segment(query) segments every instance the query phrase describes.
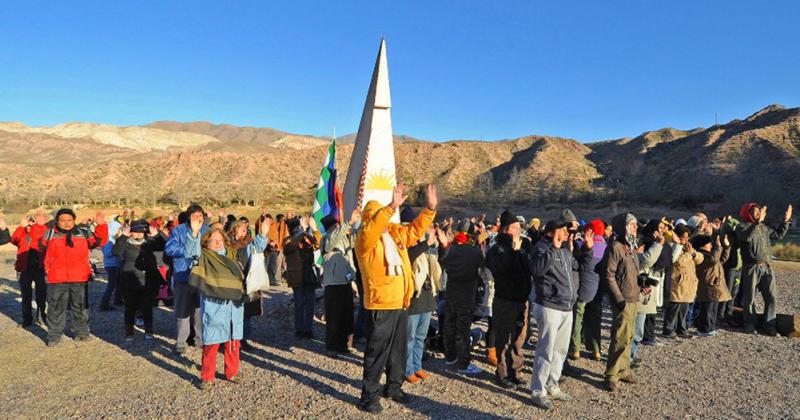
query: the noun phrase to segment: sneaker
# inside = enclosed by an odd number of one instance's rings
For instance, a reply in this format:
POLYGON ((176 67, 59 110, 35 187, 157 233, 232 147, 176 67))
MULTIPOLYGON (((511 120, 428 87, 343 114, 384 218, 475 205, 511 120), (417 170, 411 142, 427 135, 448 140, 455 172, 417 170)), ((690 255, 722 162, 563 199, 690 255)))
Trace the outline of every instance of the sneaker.
POLYGON ((414 374, 411 375, 405 378, 406 382, 408 382, 412 384, 416 384, 420 382, 421 381, 419 377, 414 374))
POLYGON ((132 334, 128 334, 130 335, 125 335, 124 340, 126 342, 133 342, 134 340, 134 335, 132 334))
POLYGON ((380 401, 376 400, 365 404, 363 402, 361 405, 361 409, 371 414, 378 414, 382 413, 383 409, 382 405, 381 405, 380 401))
POLYGON ((664 339, 671 340, 676 338, 678 336, 673 332, 674 333, 665 334, 661 337, 664 339))
POLYGON ((546 395, 541 394, 539 395, 535 395, 531 397, 531 402, 532 400, 533 405, 544 410, 548 411, 554 408, 552 403, 546 395))
POLYGON ((89 341, 91 340, 91 336, 87 335, 80 335, 75 338, 76 341, 83 342, 89 341))
POLYGON ((712 332, 697 332, 697 334, 695 334, 699 337, 704 337, 702 338, 709 337, 713 337, 717 335, 712 332))
POLYGON ((47 347, 54 347, 58 345, 60 341, 60 338, 55 338, 57 339, 48 340, 47 345, 47 347))
POLYGON ((460 369, 459 368, 458 373, 468 375, 475 375, 479 374, 483 372, 483 369, 480 368, 471 363, 464 369, 460 369))
POLYGON ((184 346, 180 346, 175 348, 175 353, 179 355, 183 355, 187 352, 187 348, 184 346))
POLYGON ((154 337, 152 333, 145 333, 144 337, 146 341, 147 340, 154 340, 154 337))
POLYGON ((456 359, 451 361, 449 360, 445 360, 445 364, 449 366, 450 366, 454 365, 458 363, 458 360, 456 359))
POLYGON ((561 401, 572 401, 574 398, 570 395, 560 390, 560 388, 553 388, 547 391, 549 396, 552 400, 561 401))
POLYGON ((213 381, 201 381, 200 386, 199 385, 200 390, 206 391, 210 389, 213 385, 213 381))
POLYGON ((430 378, 430 374, 422 370, 420 370, 416 372, 415 375, 422 380, 426 380, 430 378))

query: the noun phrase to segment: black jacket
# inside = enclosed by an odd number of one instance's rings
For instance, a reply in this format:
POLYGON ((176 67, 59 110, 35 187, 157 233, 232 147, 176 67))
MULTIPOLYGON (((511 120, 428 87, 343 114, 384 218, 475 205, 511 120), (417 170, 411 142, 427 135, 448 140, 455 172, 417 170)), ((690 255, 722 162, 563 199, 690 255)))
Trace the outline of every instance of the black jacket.
POLYGON ((121 290, 157 290, 165 280, 158 269, 158 264, 155 252, 163 251, 166 243, 166 237, 160 232, 158 236, 146 238, 142 244, 136 245, 129 243, 127 237, 121 235, 112 248, 112 254, 120 258, 121 264, 119 278, 119 286, 121 290))
POLYGON ((534 251, 531 260, 531 269, 535 291, 535 302, 545 307, 562 311, 571 311, 578 297, 578 284, 573 273, 582 270, 587 270, 592 261, 593 254, 591 249, 583 245, 579 250, 577 259, 566 246, 566 242, 559 248, 555 248, 549 236, 543 235, 534 247, 534 251))
POLYGON ((440 256, 439 258, 443 271, 447 273, 446 294, 446 298, 449 303, 454 303, 473 304, 475 301, 475 296, 478 284, 479 276, 479 270, 483 265, 484 258, 480 248, 474 245, 464 244, 452 244, 448 247, 440 250, 440 256))
POLYGON ((515 251, 512 246, 512 239, 508 234, 501 233, 497 235, 495 244, 488 251, 486 257, 486 265, 492 273, 495 281, 495 297, 515 302, 526 302, 530 294, 532 286, 532 278, 530 268, 530 260, 533 250, 533 246, 529 240, 523 237, 520 249, 515 251))
POLYGON ((0 230, 0 246, 4 245, 10 242, 11 238, 10 234, 9 229, 4 229, 0 230))

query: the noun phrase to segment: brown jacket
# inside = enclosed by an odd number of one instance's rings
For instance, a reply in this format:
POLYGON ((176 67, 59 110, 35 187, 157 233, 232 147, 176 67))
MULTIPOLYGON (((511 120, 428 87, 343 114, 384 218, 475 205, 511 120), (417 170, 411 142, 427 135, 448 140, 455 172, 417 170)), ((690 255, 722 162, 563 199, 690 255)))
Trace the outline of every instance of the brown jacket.
POLYGON ((286 223, 286 219, 284 219, 279 222, 271 225, 268 232, 268 240, 274 242, 276 246, 279 251, 283 250, 284 241, 289 234, 288 229, 286 223))
POLYGON ((723 265, 729 258, 731 247, 715 246, 711 251, 700 251, 704 257, 703 261, 697 268, 698 283, 697 297, 700 302, 725 302, 733 299, 727 287, 725 279, 725 271, 723 265))
POLYGON ((675 244, 673 248, 673 268, 670 301, 676 303, 693 303, 697 292, 698 282, 696 267, 702 263, 704 259, 703 255, 699 252, 694 251, 691 253, 684 252, 684 246, 675 244))
POLYGON ((609 296, 612 304, 623 302, 634 303, 638 302, 640 290, 637 279, 638 278, 639 264, 638 257, 634 254, 635 250, 631 250, 629 246, 617 240, 616 239, 606 251, 605 271, 603 277, 609 292, 609 296))
POLYGON ((319 285, 314 268, 314 251, 319 248, 320 234, 316 230, 312 236, 305 233, 285 238, 283 244, 283 250, 285 257, 286 271, 284 275, 288 285, 293 288, 305 285, 319 285))

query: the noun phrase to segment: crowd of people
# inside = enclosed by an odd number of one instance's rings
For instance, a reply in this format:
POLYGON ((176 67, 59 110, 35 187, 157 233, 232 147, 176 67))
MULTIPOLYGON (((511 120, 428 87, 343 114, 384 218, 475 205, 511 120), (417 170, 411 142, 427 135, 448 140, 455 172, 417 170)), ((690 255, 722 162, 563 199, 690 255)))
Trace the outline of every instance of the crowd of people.
POLYGON ((426 381, 433 375, 423 367, 427 354, 443 352, 445 366, 464 376, 484 372, 471 358, 482 341, 498 387, 530 390, 532 404, 545 410, 573 398, 559 386, 562 374, 576 376, 583 372, 572 365, 583 356, 600 362, 603 309, 610 309, 612 319, 604 383, 610 393, 638 381, 633 371, 643 364, 641 346, 660 346, 675 340, 716 337, 720 323, 747 333, 776 334, 776 302, 771 243, 787 234, 792 214, 790 205, 776 226, 765 223, 767 207, 754 203, 743 204, 738 215, 712 218, 698 212, 686 220, 663 217, 643 221, 627 211, 609 220, 580 220, 568 208, 546 223, 504 211, 491 223, 483 216, 458 220, 437 218, 438 196, 435 186, 427 186, 423 209, 408 207, 405 186, 399 183, 388 206, 372 200, 346 217, 326 216, 320 220, 290 212, 273 218, 266 210, 254 221, 221 212, 213 216, 198 205, 191 205, 184 212, 147 220, 127 211, 107 221, 103 213, 79 222, 71 209, 25 215, 12 233, 0 215, 0 245, 10 242, 17 247, 16 264, 22 297, 22 326, 46 325, 48 347, 57 346, 63 336, 68 308, 76 341, 90 340, 88 282, 96 273, 88 255, 93 248, 102 249, 108 281, 98 310, 110 311, 124 304, 121 332, 128 343, 140 324, 145 340, 153 340, 153 307, 159 300, 172 302, 175 316, 175 352, 183 355, 191 345, 202 349, 200 388, 213 385, 218 351, 222 344, 226 379, 239 382, 239 352, 252 350, 252 318, 264 315, 264 300, 268 287, 286 283, 293 291, 294 330, 298 340, 312 339, 318 288, 324 289, 325 350, 332 357, 352 352, 363 343, 363 383, 359 406, 369 413, 380 413, 382 396, 404 404, 412 398, 401 387, 426 381), (525 346, 535 328, 536 334, 533 374, 529 381, 523 375, 525 346), (757 291, 764 299, 764 314, 759 316, 755 305, 757 291), (253 282, 267 285, 251 291, 253 282))

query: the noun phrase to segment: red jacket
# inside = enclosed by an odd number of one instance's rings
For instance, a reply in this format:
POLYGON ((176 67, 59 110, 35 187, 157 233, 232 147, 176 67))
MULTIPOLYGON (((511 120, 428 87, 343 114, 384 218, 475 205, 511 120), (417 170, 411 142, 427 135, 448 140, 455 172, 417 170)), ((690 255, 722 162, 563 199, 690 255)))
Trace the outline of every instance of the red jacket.
POLYGON ((47 283, 79 283, 88 281, 91 274, 91 266, 89 260, 89 253, 91 249, 104 246, 108 240, 108 228, 106 224, 96 226, 94 234, 84 230, 77 230, 72 235, 73 247, 68 247, 66 241, 66 234, 59 232, 55 227, 48 230, 40 241, 40 249, 45 251, 44 266, 47 277, 47 283))
POLYGON ((17 247, 17 257, 15 265, 15 271, 22 272, 28 269, 28 258, 31 253, 35 253, 39 254, 38 263, 39 268, 43 267, 43 258, 41 258, 41 253, 39 249, 39 239, 43 236, 47 229, 45 225, 34 224, 30 227, 30 231, 20 226, 14 232, 11 238, 11 242, 17 247))

